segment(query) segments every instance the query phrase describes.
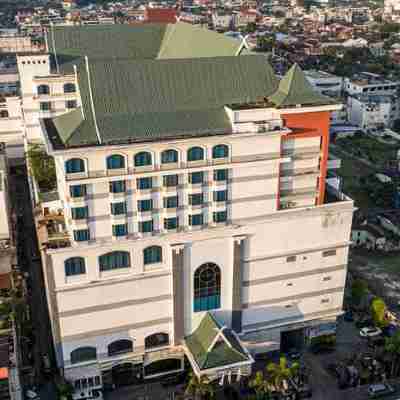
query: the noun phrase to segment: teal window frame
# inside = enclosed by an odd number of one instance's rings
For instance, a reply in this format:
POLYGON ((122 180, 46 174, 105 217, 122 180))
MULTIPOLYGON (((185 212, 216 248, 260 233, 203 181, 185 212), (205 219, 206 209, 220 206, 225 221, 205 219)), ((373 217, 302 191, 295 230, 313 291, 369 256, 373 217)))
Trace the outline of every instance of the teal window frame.
POLYGON ((123 180, 119 180, 121 181, 111 181, 109 184, 109 189, 110 193, 125 193, 126 191, 126 182, 123 180))
POLYGON ((79 220, 88 218, 88 207, 86 206, 82 207, 75 207, 71 208, 71 216, 73 220, 79 220))
POLYGON ((179 180, 178 175, 176 174, 172 175, 164 175, 163 178, 163 186, 166 187, 174 187, 178 186, 179 180))
POLYGON ((77 230, 74 230, 73 232, 74 240, 78 242, 83 241, 89 241, 90 239, 90 230, 88 229, 81 229, 77 230))
POLYGON ((38 95, 49 95, 50 93, 50 89, 49 85, 42 84, 37 87, 37 91, 38 95))
POLYGON ((223 211, 218 211, 213 213, 213 220, 215 223, 219 223, 226 222, 227 220, 227 211, 225 210, 223 211))
POLYGON ((164 229, 169 230, 177 229, 179 226, 178 217, 171 217, 169 218, 164 218, 164 229))
POLYGON ((221 306, 221 272, 219 267, 213 263, 206 263, 197 268, 194 274, 194 291, 193 308, 194 312, 198 312, 219 309, 221 306))
POLYGON ((227 158, 229 155, 229 148, 227 145, 223 144, 219 144, 219 145, 214 146, 212 150, 212 155, 213 159, 223 158, 227 158))
POLYGON ((101 272, 113 270, 120 269, 130 268, 131 264, 130 257, 130 253, 125 251, 114 251, 101 255, 99 258, 99 269, 101 272))
POLYGON ((227 196, 227 190, 221 190, 219 191, 214 191, 213 196, 214 201, 217 202, 226 202, 228 197, 227 196))
POLYGON ((205 159, 205 153, 203 148, 198 146, 196 146, 188 149, 187 154, 187 161, 189 162, 196 161, 200 161, 205 159))
POLYGON ((204 181, 204 172, 202 171, 196 171, 198 172, 193 172, 189 174, 189 183, 192 184, 202 184, 204 181))
POLYGON ((85 163, 83 159, 77 158, 71 158, 65 162, 65 167, 66 173, 80 173, 85 172, 85 163))
POLYGON ((125 224, 114 224, 112 227, 112 232, 114 237, 119 237, 126 236, 128 232, 127 226, 126 222, 125 224))
POLYGON ((145 190, 153 188, 152 187, 152 177, 144 177, 142 178, 138 178, 137 181, 137 189, 141 190, 145 190))
POLYGON ((178 196, 170 196, 168 197, 164 197, 163 200, 163 204, 164 208, 177 208, 179 205, 179 200, 178 196))
POLYGON ((202 205, 204 202, 204 197, 203 193, 197 193, 193 194, 190 194, 189 197, 189 205, 195 206, 200 205, 202 205))
POLYGON ((85 184, 80 184, 82 185, 71 185, 70 188, 70 196, 73 198, 85 197, 87 193, 85 184))
POLYGON ((40 111, 50 111, 52 109, 51 102, 40 102, 40 111))
POLYGON ((204 217, 202 213, 198 214, 193 214, 189 215, 189 225, 192 226, 199 226, 203 225, 204 221, 204 217))
POLYGON ((161 163, 164 164, 173 163, 177 163, 178 161, 178 151, 177 151, 173 149, 167 149, 169 150, 164 150, 161 154, 161 163))
POLYGON ((127 210, 127 206, 125 201, 121 202, 114 202, 110 203, 110 209, 111 215, 121 215, 126 214, 127 210))
POLYGON ((228 170, 226 169, 219 169, 214 171, 214 181, 227 181, 228 179, 228 170))
POLYGON ((143 261, 144 265, 152 264, 157 263, 161 263, 163 258, 162 255, 162 247, 160 246, 152 246, 145 248, 143 251, 143 261))
POLYGON ((106 158, 107 169, 121 169, 125 168, 125 157, 119 154, 114 154, 109 156, 106 158))
POLYGON ((67 100, 65 103, 66 110, 67 109, 73 109, 77 108, 77 101, 75 100, 67 100))
POLYGON ((139 212, 143 212, 152 211, 153 207, 153 200, 151 199, 146 199, 142 200, 138 200, 137 202, 138 210, 139 212))
POLYGON ((152 154, 149 152, 138 152, 134 157, 134 163, 135 167, 140 167, 145 166, 152 165, 152 154))
POLYGON ((63 89, 64 93, 75 93, 76 91, 76 85, 73 83, 66 83, 65 85, 64 83, 63 89))
POLYGON ((153 232, 154 224, 153 225, 153 220, 149 220, 145 221, 140 221, 139 224, 139 231, 142 233, 149 233, 153 232))
POLYGON ((66 259, 64 263, 65 271, 65 275, 68 276, 72 276, 84 274, 86 273, 85 260, 83 257, 73 257, 66 259))

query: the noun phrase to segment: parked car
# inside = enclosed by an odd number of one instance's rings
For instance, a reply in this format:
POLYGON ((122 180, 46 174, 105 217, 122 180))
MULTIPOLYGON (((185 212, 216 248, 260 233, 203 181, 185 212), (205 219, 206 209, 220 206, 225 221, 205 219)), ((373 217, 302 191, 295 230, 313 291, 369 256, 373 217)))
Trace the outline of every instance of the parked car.
POLYGON ((290 358, 292 360, 299 360, 301 358, 301 354, 297 349, 293 348, 292 350, 291 348, 287 354, 288 358, 290 358))
POLYGON ((40 400, 40 398, 38 394, 33 390, 29 390, 31 389, 27 390, 25 394, 26 394, 26 398, 30 400, 40 400))
POLYGON ((376 398, 389 395, 393 393, 394 393, 394 391, 393 387, 388 384, 384 383, 379 383, 381 384, 374 384, 369 386, 368 389, 368 396, 372 398, 376 398))
POLYGON ((382 330, 379 328, 369 326, 371 327, 365 327, 361 329, 360 330, 360 336, 365 338, 374 337, 378 336, 382 334, 382 330))
POLYGON ((370 317, 366 317, 362 318, 358 319, 355 324, 358 329, 364 328, 366 327, 370 327, 373 323, 373 322, 370 317))
POLYGON ((383 328, 382 329, 382 334, 387 337, 391 337, 395 335, 395 334, 398 330, 398 328, 397 326, 393 324, 390 324, 383 328))

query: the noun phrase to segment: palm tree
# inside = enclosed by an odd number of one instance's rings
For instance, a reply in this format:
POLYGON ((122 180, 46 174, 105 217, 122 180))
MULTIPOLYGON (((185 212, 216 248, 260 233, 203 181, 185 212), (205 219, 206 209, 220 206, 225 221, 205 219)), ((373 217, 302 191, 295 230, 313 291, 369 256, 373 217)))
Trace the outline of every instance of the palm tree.
POLYGON ((214 398, 214 390, 208 378, 204 375, 199 378, 194 374, 192 372, 190 375, 190 379, 187 385, 185 392, 186 395, 191 395, 195 397, 195 399, 201 400, 202 399, 210 399, 214 398))
POLYGON ((391 371, 390 376, 395 376, 398 372, 400 360, 400 332, 396 332, 396 333, 393 337, 387 338, 386 337, 384 349, 390 358, 391 362, 391 371))
POLYGON ((267 381, 275 387, 279 391, 284 392, 284 386, 288 379, 292 377, 298 373, 299 369, 299 363, 293 363, 290 367, 287 365, 287 361, 285 357, 280 357, 279 363, 274 363, 272 362, 268 364, 266 368, 267 376, 267 381))
POLYGON ((269 394, 270 392, 268 383, 264 378, 263 374, 261 371, 257 371, 255 376, 249 383, 249 387, 254 389, 256 394, 256 399, 264 399, 269 398, 269 394))

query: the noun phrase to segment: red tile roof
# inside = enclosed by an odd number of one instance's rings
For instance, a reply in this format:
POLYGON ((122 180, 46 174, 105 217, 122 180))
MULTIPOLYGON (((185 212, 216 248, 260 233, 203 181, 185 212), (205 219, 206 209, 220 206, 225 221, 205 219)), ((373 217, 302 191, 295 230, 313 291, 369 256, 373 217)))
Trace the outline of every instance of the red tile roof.
POLYGON ((145 12, 145 20, 146 22, 157 23, 176 23, 177 19, 177 12, 175 9, 169 8, 147 8, 145 12))

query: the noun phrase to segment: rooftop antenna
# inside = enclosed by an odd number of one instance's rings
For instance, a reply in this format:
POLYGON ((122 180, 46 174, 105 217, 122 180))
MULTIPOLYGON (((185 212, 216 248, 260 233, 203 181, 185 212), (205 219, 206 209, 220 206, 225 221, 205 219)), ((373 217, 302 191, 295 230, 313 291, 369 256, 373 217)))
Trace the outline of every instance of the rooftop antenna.
POLYGON ((99 144, 102 144, 102 142, 97 123, 95 110, 93 98, 92 93, 91 81, 90 76, 90 71, 88 58, 85 54, 85 62, 87 74, 88 81, 89 95, 92 112, 95 128, 97 137, 99 144))

